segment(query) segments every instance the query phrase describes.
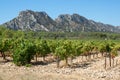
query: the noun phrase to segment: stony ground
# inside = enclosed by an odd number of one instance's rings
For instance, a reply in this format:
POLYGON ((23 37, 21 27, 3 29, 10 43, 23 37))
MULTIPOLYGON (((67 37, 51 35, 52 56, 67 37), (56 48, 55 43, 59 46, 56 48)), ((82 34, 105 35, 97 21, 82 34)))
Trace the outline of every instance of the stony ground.
MULTIPOLYGON (((81 63, 80 57, 76 58, 78 59, 74 59, 73 63, 75 63, 79 64, 72 68, 56 68, 56 64, 55 62, 48 64, 41 64, 41 62, 40 62, 37 64, 30 67, 19 67, 15 66, 12 62, 4 62, 0 57, 0 80, 120 80, 120 64, 112 68, 109 68, 107 65, 107 70, 104 69, 104 58, 99 58, 91 60, 93 61, 85 62, 81 63)), ((115 61, 117 60, 120 60, 120 56, 116 58, 115 61)), ((117 62, 120 63, 119 61, 117 62)))

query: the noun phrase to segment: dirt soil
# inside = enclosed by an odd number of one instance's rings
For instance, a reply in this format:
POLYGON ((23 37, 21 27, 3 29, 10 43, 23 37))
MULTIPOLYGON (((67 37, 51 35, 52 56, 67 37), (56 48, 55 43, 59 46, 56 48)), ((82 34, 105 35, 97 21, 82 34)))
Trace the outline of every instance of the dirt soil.
MULTIPOLYGON (((16 66, 10 61, 11 62, 6 62, 1 59, 3 58, 0 58, 0 80, 120 80, 120 64, 118 63, 120 63, 119 59, 120 61, 120 56, 119 56, 115 58, 115 63, 117 59, 117 66, 116 63, 114 64, 115 66, 111 68, 109 68, 109 64, 106 65, 108 65, 106 71, 104 68, 104 58, 101 58, 93 59, 90 61, 84 62, 86 61, 82 62, 80 61, 81 57, 77 57, 77 58, 73 60, 74 65, 75 66, 71 68, 69 67, 56 68, 56 63, 54 62, 48 64, 46 63, 39 62, 30 67, 23 67, 25 66, 20 67, 16 66), (77 62, 77 66, 76 64, 77 62)), ((65 62, 61 62, 61 66, 63 63, 65 62)), ((108 61, 107 63, 109 63, 108 61)))

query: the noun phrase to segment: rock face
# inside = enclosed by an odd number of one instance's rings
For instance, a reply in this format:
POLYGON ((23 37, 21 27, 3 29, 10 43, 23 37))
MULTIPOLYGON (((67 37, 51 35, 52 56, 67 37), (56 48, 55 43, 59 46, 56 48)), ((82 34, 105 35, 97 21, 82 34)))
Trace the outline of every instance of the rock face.
POLYGON ((36 12, 29 10, 25 10, 27 11, 22 11, 20 12, 18 17, 15 18, 9 22, 8 22, 4 24, 2 25, 4 25, 8 28, 16 30, 20 30, 18 29, 23 30, 30 30, 37 31, 41 30, 46 31, 52 31, 54 26, 57 24, 44 12, 36 12))
POLYGON ((93 21, 94 20, 89 20, 84 17, 77 14, 70 15, 68 14, 60 15, 54 20, 50 17, 46 14, 48 13, 42 12, 36 12, 29 10, 25 10, 27 11, 21 11, 19 14, 19 16, 10 21, 3 24, 5 26, 8 28, 16 30, 21 30, 25 31, 25 30, 42 31, 54 31, 71 32, 94 32, 92 31, 101 32, 120 32, 120 29, 117 27, 110 25, 97 22, 93 21))
POLYGON ((75 31, 90 32, 96 31, 103 32, 118 32, 118 29, 111 25, 100 23, 96 22, 92 20, 89 20, 84 17, 77 14, 72 14, 74 15, 65 14, 67 15, 60 15, 56 20, 56 22, 59 24, 57 25, 61 30, 73 32, 75 31))

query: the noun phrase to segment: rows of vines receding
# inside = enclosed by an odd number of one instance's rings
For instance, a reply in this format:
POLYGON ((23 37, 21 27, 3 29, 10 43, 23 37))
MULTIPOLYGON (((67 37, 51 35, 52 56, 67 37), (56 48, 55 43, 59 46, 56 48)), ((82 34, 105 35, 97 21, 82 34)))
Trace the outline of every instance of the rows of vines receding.
POLYGON ((65 60, 65 66, 72 65, 72 60, 77 57, 80 56, 81 56, 81 60, 84 56, 88 62, 89 61, 90 61, 92 56, 94 59, 96 55, 97 57, 100 53, 104 58, 105 62, 105 69, 106 67, 106 60, 108 57, 109 61, 109 67, 114 66, 114 58, 119 55, 118 51, 120 50, 120 42, 110 41, 106 40, 104 41, 100 40, 102 41, 91 40, 87 41, 73 40, 52 40, 34 39, 30 40, 21 38, 14 39, 10 39, 4 38, 6 39, 1 38, 3 39, 0 39, 0 52, 4 60, 7 60, 6 56, 8 55, 12 58, 14 63, 19 66, 26 65, 26 64, 30 64, 32 59, 35 58, 36 62, 39 60, 36 58, 40 57, 38 56, 43 57, 43 61, 45 61, 46 56, 50 54, 54 56, 55 58, 57 68, 58 67, 60 66, 60 62, 61 60, 65 60), (68 58, 71 59, 71 64, 68 63, 68 58), (113 66, 112 64, 113 62, 113 66))

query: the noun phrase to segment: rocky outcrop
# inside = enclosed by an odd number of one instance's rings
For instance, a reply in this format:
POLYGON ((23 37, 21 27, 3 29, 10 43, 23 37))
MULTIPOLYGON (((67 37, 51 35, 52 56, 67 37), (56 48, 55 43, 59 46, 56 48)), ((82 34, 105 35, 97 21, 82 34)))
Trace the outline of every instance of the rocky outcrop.
POLYGON ((70 14, 66 14, 64 15, 60 15, 56 20, 56 21, 58 24, 57 25, 61 30, 73 32, 75 31, 90 32, 96 31, 99 32, 118 32, 118 29, 111 25, 101 23, 93 21, 94 20, 89 20, 84 17, 77 14, 69 15, 70 14))
POLYGON ((8 22, 4 24, 2 25, 4 25, 8 28, 16 30, 24 30, 22 31, 26 30, 41 31, 51 31, 55 29, 52 27, 56 26, 56 22, 55 24, 54 20, 51 19, 47 14, 48 13, 42 12, 36 12, 29 10, 25 10, 27 11, 21 11, 19 14, 19 16, 8 22))
POLYGON ((105 24, 93 21, 94 20, 89 20, 86 18, 77 14, 70 15, 68 14, 59 15, 58 18, 57 18, 54 20, 50 17, 46 14, 48 13, 42 12, 36 12, 29 10, 25 10, 27 11, 21 11, 18 16, 19 17, 17 17, 10 21, 3 24, 5 26, 10 29, 18 30, 22 30, 24 31, 28 30, 37 31, 54 31, 71 32, 95 32, 93 31, 98 32, 120 32, 120 28, 118 27, 113 26, 108 24, 105 24))

